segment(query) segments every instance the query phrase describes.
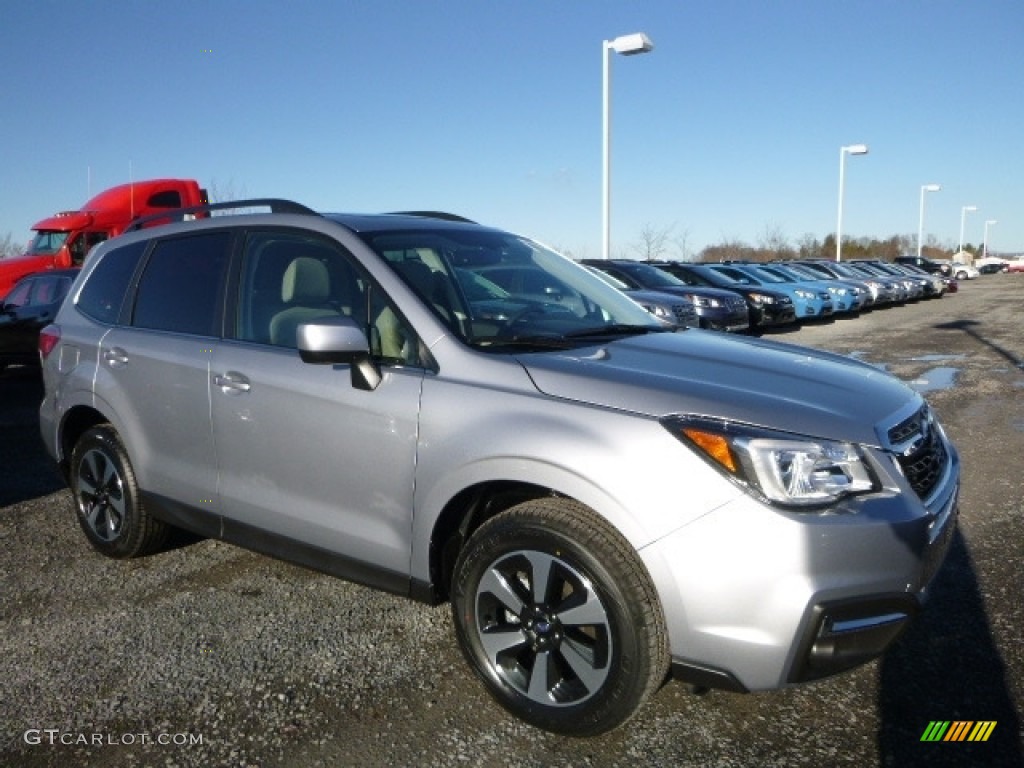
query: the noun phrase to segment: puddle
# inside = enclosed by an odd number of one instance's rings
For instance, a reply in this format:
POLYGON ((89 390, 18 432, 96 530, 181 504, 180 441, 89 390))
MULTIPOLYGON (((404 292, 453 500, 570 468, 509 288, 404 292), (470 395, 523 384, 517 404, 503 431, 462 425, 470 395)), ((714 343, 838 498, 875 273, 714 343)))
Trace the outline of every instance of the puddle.
POLYGON ((908 382, 909 386, 919 393, 925 393, 951 389, 955 384, 956 375, 960 372, 957 368, 940 366, 927 371, 917 378, 908 382))

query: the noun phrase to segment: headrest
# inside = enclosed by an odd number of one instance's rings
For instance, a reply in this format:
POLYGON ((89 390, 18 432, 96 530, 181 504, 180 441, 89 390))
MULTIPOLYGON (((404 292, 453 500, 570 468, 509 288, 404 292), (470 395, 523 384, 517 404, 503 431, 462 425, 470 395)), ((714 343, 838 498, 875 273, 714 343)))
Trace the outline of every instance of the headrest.
POLYGON ((287 303, 325 302, 330 294, 330 284, 328 272, 326 266, 318 260, 310 257, 298 257, 291 261, 285 271, 282 282, 282 300, 287 303))

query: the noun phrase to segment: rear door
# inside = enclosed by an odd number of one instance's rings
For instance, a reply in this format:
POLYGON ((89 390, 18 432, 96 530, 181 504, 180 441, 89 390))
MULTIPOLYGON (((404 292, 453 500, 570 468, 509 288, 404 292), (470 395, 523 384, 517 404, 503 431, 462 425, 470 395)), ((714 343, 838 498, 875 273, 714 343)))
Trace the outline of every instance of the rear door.
POLYGON ((116 426, 127 446, 141 487, 162 499, 213 512, 216 506, 216 463, 210 417, 209 388, 211 356, 221 333, 224 295, 232 240, 230 231, 214 231, 157 240, 139 278, 133 306, 121 309, 122 323, 103 336, 98 355, 96 393, 109 401, 106 411, 118 415, 116 426))

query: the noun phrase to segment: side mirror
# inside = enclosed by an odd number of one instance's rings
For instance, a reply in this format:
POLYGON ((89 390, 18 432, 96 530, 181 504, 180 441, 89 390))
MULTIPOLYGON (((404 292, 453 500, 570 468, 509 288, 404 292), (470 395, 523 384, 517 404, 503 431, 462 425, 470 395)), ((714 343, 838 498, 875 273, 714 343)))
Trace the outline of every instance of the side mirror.
POLYGON ((297 347, 303 362, 314 364, 335 364, 352 365, 352 385, 359 389, 374 390, 381 382, 381 373, 378 367, 370 358, 368 339, 363 330, 350 318, 343 316, 319 318, 314 321, 299 324, 297 330, 297 347))

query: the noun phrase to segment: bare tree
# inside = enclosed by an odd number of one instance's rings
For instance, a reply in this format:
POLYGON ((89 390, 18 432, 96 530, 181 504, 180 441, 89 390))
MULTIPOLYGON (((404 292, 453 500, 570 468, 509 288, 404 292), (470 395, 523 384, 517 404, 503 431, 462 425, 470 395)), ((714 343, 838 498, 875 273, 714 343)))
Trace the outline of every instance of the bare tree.
POLYGON ((659 229, 648 223, 642 229, 640 235, 640 242, 632 247, 643 260, 658 260, 663 258, 670 240, 674 225, 659 229))
POLYGON ((799 238, 797 245, 798 259, 810 259, 829 258, 825 250, 824 244, 820 241, 811 233, 806 233, 799 238))
POLYGON ((689 246, 690 234, 688 229, 684 229, 683 231, 672 238, 672 244, 675 250, 675 258, 679 261, 692 261, 694 255, 689 246))
POLYGON ((721 243, 706 247, 702 252, 701 260, 707 262, 739 261, 752 260, 756 250, 739 239, 725 237, 721 243))
POLYGON ((762 257, 765 261, 793 258, 795 252, 781 228, 776 224, 766 225, 759 239, 758 246, 762 257))
POLYGON ((22 254, 26 251, 25 245, 16 242, 10 232, 0 238, 0 258, 6 258, 18 256, 22 254))

